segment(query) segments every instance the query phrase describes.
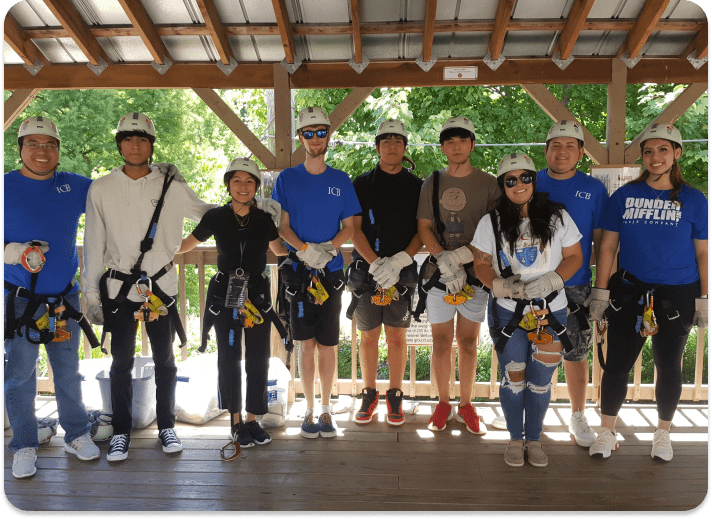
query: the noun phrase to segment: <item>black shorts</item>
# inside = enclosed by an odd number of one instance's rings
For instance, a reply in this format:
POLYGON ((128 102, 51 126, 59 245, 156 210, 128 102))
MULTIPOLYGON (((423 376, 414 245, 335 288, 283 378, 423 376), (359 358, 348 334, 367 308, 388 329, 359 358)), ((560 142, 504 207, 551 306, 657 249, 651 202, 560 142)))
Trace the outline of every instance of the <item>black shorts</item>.
POLYGON ((299 317, 299 306, 295 300, 290 301, 290 324, 293 335, 293 339, 301 341, 316 338, 317 343, 324 346, 335 346, 339 344, 340 326, 340 316, 342 307, 341 300, 343 289, 338 291, 330 291, 330 296, 323 305, 318 305, 316 309, 318 317, 318 322, 316 326, 305 327, 301 323, 299 317))
POLYGON ((364 294, 359 300, 353 316, 359 331, 369 331, 384 325, 395 328, 408 328, 411 323, 410 301, 411 301, 414 288, 408 288, 409 293, 408 297, 403 296, 397 301, 392 301, 390 305, 380 306, 372 303, 371 298, 368 294, 364 294))

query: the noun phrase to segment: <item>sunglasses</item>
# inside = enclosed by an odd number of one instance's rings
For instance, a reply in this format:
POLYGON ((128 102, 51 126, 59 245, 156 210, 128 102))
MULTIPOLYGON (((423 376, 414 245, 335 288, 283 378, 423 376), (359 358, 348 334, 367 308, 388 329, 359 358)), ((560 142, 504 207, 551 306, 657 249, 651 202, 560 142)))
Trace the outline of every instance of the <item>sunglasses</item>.
POLYGON ((515 187, 520 179, 523 184, 528 184, 532 183, 533 179, 533 173, 522 173, 519 177, 511 176, 505 178, 504 183, 506 187, 511 188, 515 187))
POLYGON ((328 133, 328 130, 322 129, 314 131, 302 131, 301 134, 306 140, 309 140, 313 138, 316 133, 317 138, 322 138, 322 139, 326 137, 328 133))

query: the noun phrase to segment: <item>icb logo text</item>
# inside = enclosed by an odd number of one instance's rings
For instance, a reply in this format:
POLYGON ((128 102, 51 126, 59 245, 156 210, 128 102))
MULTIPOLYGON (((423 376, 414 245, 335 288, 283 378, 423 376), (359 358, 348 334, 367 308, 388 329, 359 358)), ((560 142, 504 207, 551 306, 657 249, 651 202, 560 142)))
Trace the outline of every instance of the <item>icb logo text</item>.
POLYGON ((335 187, 328 187, 328 193, 329 195, 340 196, 340 189, 335 187))
POLYGON ((57 191, 60 193, 67 193, 71 191, 71 188, 69 184, 67 184, 60 186, 56 186, 57 191))
POLYGON ((591 193, 576 191, 576 197, 588 200, 591 198, 591 193))

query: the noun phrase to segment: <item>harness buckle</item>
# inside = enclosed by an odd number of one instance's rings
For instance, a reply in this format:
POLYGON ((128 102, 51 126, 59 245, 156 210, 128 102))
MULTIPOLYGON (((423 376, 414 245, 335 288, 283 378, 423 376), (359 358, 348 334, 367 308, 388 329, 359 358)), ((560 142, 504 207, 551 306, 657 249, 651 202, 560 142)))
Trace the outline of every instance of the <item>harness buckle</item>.
POLYGON ((33 274, 37 273, 42 270, 43 267, 46 262, 46 259, 43 253, 39 247, 40 243, 36 241, 32 241, 28 247, 23 252, 21 256, 21 263, 24 268, 28 271, 33 274), (37 267, 32 267, 29 263, 29 254, 37 253, 39 263, 37 267))

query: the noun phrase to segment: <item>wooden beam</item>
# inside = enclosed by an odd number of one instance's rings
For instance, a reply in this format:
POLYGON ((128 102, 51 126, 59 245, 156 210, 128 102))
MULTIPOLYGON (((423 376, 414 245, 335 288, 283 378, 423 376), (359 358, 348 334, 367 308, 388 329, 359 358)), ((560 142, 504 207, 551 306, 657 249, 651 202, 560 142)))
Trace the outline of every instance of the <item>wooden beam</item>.
POLYGON ((493 30, 489 46, 489 51, 491 59, 495 60, 499 59, 503 46, 509 22, 514 8, 515 0, 500 0, 498 6, 493 30))
POLYGON ((24 89, 20 90, 15 90, 9 98, 4 103, 4 130, 6 130, 12 125, 15 120, 24 110, 36 96, 39 93, 40 89, 24 89))
MULTIPOLYGON (((646 129, 655 124, 674 124, 707 90, 707 83, 697 83, 689 86, 684 90, 671 102, 668 105, 659 116, 654 119, 646 128, 646 129)), ((633 163, 641 156, 640 149, 640 137, 643 131, 626 147, 625 154, 625 163, 633 163)))
POLYGON ((436 19, 437 7, 437 0, 427 0, 426 5, 424 21, 423 37, 422 48, 423 60, 427 62, 431 60, 433 42, 434 32, 434 27, 436 19))
POLYGON ((226 65, 230 64, 230 59, 234 57, 227 35, 213 0, 196 0, 206 25, 210 31, 210 35, 220 57, 221 62, 226 65))
POLYGON ((700 59, 706 58, 708 53, 708 31, 707 24, 703 24, 706 26, 699 31, 696 37, 686 49, 680 57, 686 58, 696 51, 695 58, 700 59))
POLYGON ((289 18, 287 9, 285 4, 285 0, 272 0, 273 7, 277 23, 285 54, 286 60, 289 64, 294 63, 296 54, 291 25, 289 18))
POLYGON ((612 77, 610 82, 607 87, 607 112, 606 135, 606 145, 608 152, 608 164, 625 164, 625 120, 626 122, 627 76, 628 68, 621 60, 612 60, 612 77))
MULTIPOLYGON (((521 86, 540 107, 556 122, 563 120, 578 120, 547 88, 544 84, 522 84, 521 86)), ((608 152, 588 130, 581 124, 584 134, 584 139, 585 153, 593 160, 595 164, 608 164, 608 152)))
POLYGON ((49 64, 49 62, 37 47, 25 33, 23 29, 16 20, 11 13, 8 12, 5 19, 4 26, 4 39, 28 66, 34 66, 37 58, 44 64, 49 64))
POLYGON ((556 48, 554 54, 558 51, 560 54, 560 59, 564 60, 568 59, 587 19, 589 13, 595 0, 575 0, 571 8, 564 28, 562 31, 556 48))
MULTIPOLYGON (((329 115, 329 119, 331 123, 331 134, 335 133, 338 129, 371 94, 375 88, 371 87, 357 87, 352 90, 334 110, 329 115)), ((301 146, 292 153, 291 165, 296 165, 302 163, 306 158, 306 154, 303 146, 301 146)))
POLYGON ((647 0, 640 12, 634 26, 629 32, 625 42, 619 50, 618 57, 623 56, 627 49, 629 58, 636 58, 662 15, 669 4, 671 0, 647 0))
POLYGON ((134 27, 156 63, 161 65, 165 64, 164 57, 171 58, 151 18, 140 0, 118 0, 118 1, 134 27))
POLYGON ((351 20, 353 40, 354 50, 354 58, 357 63, 362 63, 362 49, 359 6, 359 0, 350 0, 350 4, 351 20))
POLYGON ((292 164, 291 159, 293 147, 293 121, 291 91, 289 74, 287 70, 279 64, 273 64, 274 74, 274 111, 275 119, 274 123, 275 133, 275 147, 274 152, 276 160, 276 169, 281 170, 291 166, 292 164))
POLYGON ((271 151, 265 146, 260 141, 244 123, 213 89, 209 88, 192 88, 195 92, 208 106, 228 127, 253 154, 258 159, 264 164, 267 169, 274 169, 276 165, 275 158, 271 151))
POLYGON ((67 31, 71 37, 92 65, 99 65, 101 60, 104 59, 108 65, 110 61, 94 36, 89 30, 78 11, 71 2, 60 0, 44 0, 46 5, 67 31))

